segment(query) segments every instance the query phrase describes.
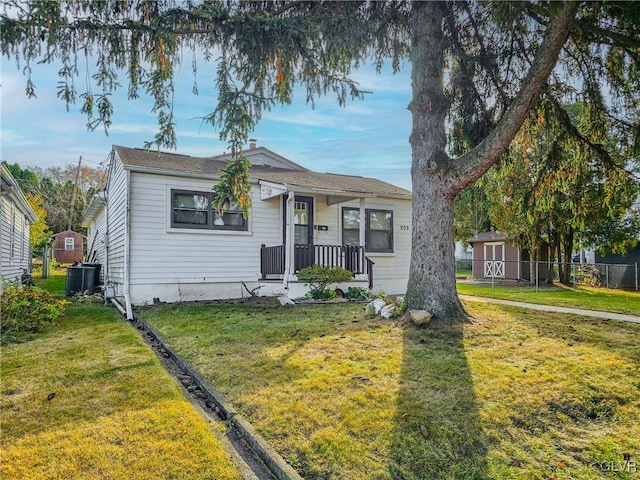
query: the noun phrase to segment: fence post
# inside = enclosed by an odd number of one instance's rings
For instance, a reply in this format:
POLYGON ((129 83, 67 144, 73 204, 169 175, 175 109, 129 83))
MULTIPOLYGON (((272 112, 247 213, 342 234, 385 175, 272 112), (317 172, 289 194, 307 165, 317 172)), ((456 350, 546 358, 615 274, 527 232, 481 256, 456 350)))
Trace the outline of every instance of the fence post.
POLYGON ((609 289, 609 264, 607 264, 605 265, 606 269, 606 288, 609 289))
POLYGON ((536 268, 535 269, 535 276, 536 276, 535 280, 535 284, 536 288, 535 291, 538 292, 539 274, 539 263, 537 260, 535 263, 536 268))
POLYGON ((635 265, 635 290, 638 291, 638 262, 636 262, 635 265))
POLYGON ((493 261, 492 263, 491 271, 492 287, 492 292, 494 292, 495 288, 495 265, 493 261))

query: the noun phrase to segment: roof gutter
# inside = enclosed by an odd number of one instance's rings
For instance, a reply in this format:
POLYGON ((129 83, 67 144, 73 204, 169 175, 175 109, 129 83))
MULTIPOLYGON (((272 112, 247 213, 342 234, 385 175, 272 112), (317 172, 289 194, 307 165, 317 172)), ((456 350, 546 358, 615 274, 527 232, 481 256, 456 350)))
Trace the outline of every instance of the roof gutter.
POLYGON ((337 190, 306 186, 298 185, 292 185, 285 183, 279 183, 268 180, 258 179, 258 183, 261 185, 278 185, 287 192, 293 187, 298 194, 316 194, 342 196, 351 196, 355 199, 360 198, 385 198, 408 199, 412 198, 411 194, 380 193, 359 191, 347 190, 337 190))
MULTIPOLYGON (((126 165, 123 164, 125 171, 129 172, 144 173, 157 175, 181 177, 193 179, 193 178, 209 180, 215 181, 219 181, 221 177, 219 174, 210 174, 189 172, 164 169, 159 169, 155 167, 146 167, 126 165)), ((254 184, 258 184, 259 178, 250 178, 249 181, 254 184)))

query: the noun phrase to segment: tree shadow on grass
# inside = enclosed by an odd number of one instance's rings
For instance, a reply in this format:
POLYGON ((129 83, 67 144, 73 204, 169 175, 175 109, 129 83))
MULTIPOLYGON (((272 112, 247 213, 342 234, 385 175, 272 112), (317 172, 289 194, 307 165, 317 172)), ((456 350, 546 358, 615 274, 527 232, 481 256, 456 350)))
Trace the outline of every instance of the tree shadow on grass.
POLYGON ((390 477, 396 479, 481 479, 487 476, 486 452, 487 448, 487 439, 482 429, 471 373, 463 347, 463 326, 450 327, 434 324, 426 328, 407 328, 404 333, 403 359, 395 425, 391 448, 390 477))

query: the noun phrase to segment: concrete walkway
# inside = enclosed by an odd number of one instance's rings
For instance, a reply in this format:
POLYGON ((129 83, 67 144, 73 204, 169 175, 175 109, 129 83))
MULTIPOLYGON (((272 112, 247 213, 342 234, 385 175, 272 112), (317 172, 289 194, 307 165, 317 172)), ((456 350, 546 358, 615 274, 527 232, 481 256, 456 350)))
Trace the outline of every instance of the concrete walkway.
POLYGON ((538 304, 512 301, 492 298, 467 295, 458 295, 461 300, 501 304, 504 305, 551 312, 572 314, 593 317, 603 319, 616 320, 630 322, 640 324, 640 317, 624 314, 606 312, 556 306, 538 304))

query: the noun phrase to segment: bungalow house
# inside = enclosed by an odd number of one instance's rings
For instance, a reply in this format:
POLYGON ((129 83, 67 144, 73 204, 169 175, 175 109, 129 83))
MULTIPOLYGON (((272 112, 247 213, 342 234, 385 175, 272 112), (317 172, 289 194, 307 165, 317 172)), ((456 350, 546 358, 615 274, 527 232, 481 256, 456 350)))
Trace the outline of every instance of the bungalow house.
POLYGON ((259 295, 286 295, 293 298, 303 295, 307 287, 297 280, 296 273, 303 267, 314 264, 341 266, 354 272, 352 284, 393 293, 404 293, 408 278, 411 235, 411 192, 373 178, 313 172, 263 147, 252 145, 244 154, 251 161, 252 205, 248 219, 234 206, 220 217, 210 207, 212 190, 230 155, 205 158, 113 146, 106 191, 90 201, 82 225, 88 228, 87 256, 102 264, 102 280, 127 307, 157 300, 170 302, 240 297, 256 290, 259 295))
POLYGON ((0 293, 3 281, 19 281, 24 269, 30 269, 31 261, 30 238, 30 225, 37 220, 36 214, 27 201, 17 182, 5 166, 0 163, 0 293))
MULTIPOLYGON (((527 281, 535 277, 536 265, 532 264, 529 251, 520 249, 515 243, 504 234, 499 232, 490 231, 478 233, 466 241, 472 246, 472 277, 478 279, 487 278, 505 280, 523 280, 527 281)), ((538 255, 537 268, 539 281, 546 280, 550 271, 546 263, 548 259, 548 248, 541 248, 538 255)))

